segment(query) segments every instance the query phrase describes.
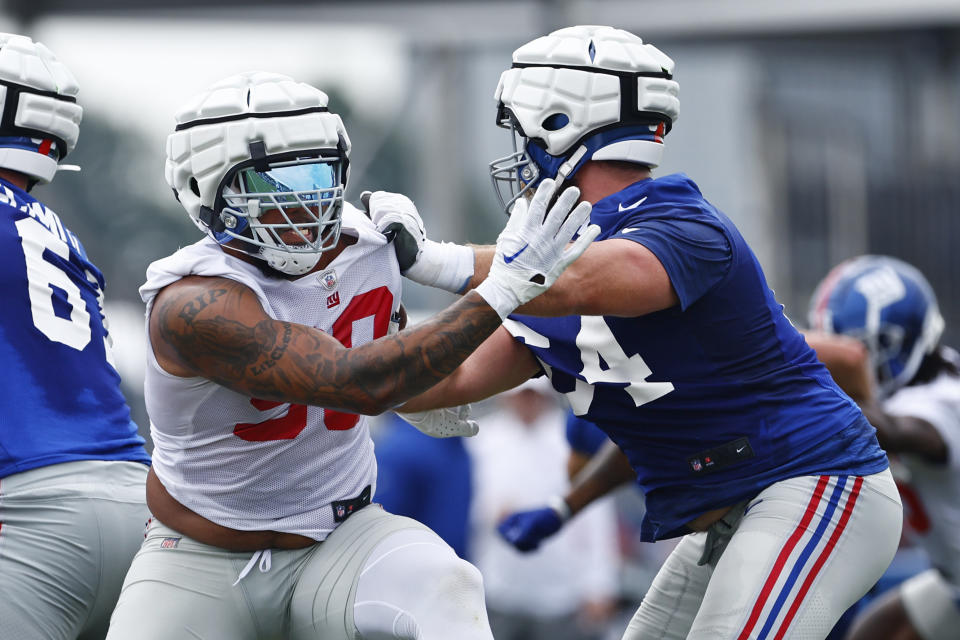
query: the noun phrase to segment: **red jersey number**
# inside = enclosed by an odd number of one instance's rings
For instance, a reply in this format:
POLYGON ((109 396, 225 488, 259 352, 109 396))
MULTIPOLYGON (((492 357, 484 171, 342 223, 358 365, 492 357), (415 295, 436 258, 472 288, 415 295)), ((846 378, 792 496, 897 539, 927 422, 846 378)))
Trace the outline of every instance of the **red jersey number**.
MULTIPOLYGON (((355 322, 373 317, 373 340, 387 335, 393 300, 393 295, 386 286, 382 286, 354 297, 332 327, 333 336, 346 347, 352 347, 352 334, 355 322)), ((324 423, 328 430, 347 430, 352 428, 359 422, 359 415, 332 410, 324 410, 324 423)))
MULTIPOLYGON (((373 317, 373 339, 385 336, 388 331, 393 299, 393 295, 386 286, 382 286, 354 297, 332 327, 334 337, 346 347, 352 347, 354 322, 373 317)), ((296 438, 306 426, 307 416, 307 405, 291 404, 286 414, 258 423, 237 423, 233 431, 236 436, 247 441, 272 441, 296 438)), ((348 430, 356 426, 360 417, 356 414, 330 410, 324 410, 324 424, 328 430, 348 430)), ((258 410, 265 411, 276 407, 284 403, 251 398, 250 402, 258 410)))

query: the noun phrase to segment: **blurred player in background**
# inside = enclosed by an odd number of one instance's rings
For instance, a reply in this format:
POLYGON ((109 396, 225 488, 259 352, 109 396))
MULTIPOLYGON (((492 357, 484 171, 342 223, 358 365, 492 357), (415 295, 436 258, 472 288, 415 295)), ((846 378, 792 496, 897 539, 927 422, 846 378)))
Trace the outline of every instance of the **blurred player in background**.
POLYGON ((149 459, 120 388, 103 311, 104 279, 77 238, 53 211, 29 194, 34 186, 50 182, 77 141, 82 110, 75 100, 79 89, 73 76, 48 48, 24 36, 0 33, 0 259, 2 263, 0 325, 0 357, 6 378, 0 386, 0 638, 22 640, 62 640, 103 638, 127 568, 142 539, 142 530, 148 516, 144 500, 144 485, 149 459))
POLYGON ((379 429, 373 434, 377 463, 377 501, 388 512, 412 518, 428 526, 453 548, 459 557, 469 560, 469 515, 473 492, 471 479, 472 463, 462 437, 434 438, 410 427, 408 423, 393 413, 383 414, 379 429))
POLYGON ((538 505, 551 496, 564 492, 569 485, 566 466, 571 452, 564 436, 565 413, 547 378, 537 378, 496 397, 496 408, 478 419, 480 433, 466 442, 474 464, 475 492, 472 513, 472 559, 483 575, 491 627, 497 640, 587 640, 596 638, 614 612, 617 594, 619 547, 617 543, 616 516, 611 500, 600 502, 536 553, 521 555, 497 534, 497 526, 505 516, 516 509, 538 505))
POLYGON ((584 468, 591 458, 599 452, 602 447, 608 443, 609 439, 604 432, 595 425, 579 416, 568 409, 566 418, 565 429, 566 439, 570 446, 570 454, 567 465, 568 476, 572 479, 584 468))
MULTIPOLYGON (((811 301, 810 322, 814 330, 857 338, 866 348, 858 362, 843 358, 832 368, 849 381, 854 394, 861 396, 864 412, 877 429, 880 443, 907 470, 903 481, 897 481, 907 510, 912 537, 927 551, 933 567, 880 596, 860 615, 847 637, 853 640, 913 639, 946 640, 960 635, 960 430, 960 359, 957 352, 939 343, 944 326, 932 288, 919 270, 897 259, 884 256, 861 256, 837 265, 819 285, 811 301), (862 380, 876 380, 876 393, 864 392, 862 380)), ((825 358, 845 348, 841 345, 822 338, 810 341, 825 358)))
MULTIPOLYGON (((145 396, 155 448, 154 465, 147 481, 147 502, 155 518, 131 567, 111 623, 109 638, 234 640, 242 638, 466 640, 491 639, 479 573, 422 523, 386 513, 375 503, 376 463, 365 415, 383 413, 450 374, 518 306, 542 292, 592 239, 595 229, 569 248, 567 243, 589 215, 590 204, 575 205, 580 192, 567 188, 546 216, 554 189, 541 188, 527 218, 511 219, 498 240, 498 255, 485 283, 432 320, 398 333, 401 277, 394 250, 364 214, 344 202, 351 144, 339 116, 329 112, 325 93, 276 73, 249 73, 225 79, 191 101, 178 113, 176 130, 167 140, 166 178, 190 217, 208 237, 150 265, 141 293, 147 305, 149 341, 145 396)), ((433 435, 450 435, 443 420, 463 416, 459 411, 423 414, 416 422, 433 435)), ((373 193, 371 207, 396 196, 373 193)))
MULTIPOLYGON (((462 404, 508 389, 543 370, 576 412, 599 426, 620 447, 647 499, 643 535, 647 541, 685 536, 666 561, 623 638, 804 638, 825 636, 843 612, 870 588, 892 560, 900 535, 902 510, 886 457, 861 410, 835 383, 773 297, 754 255, 730 220, 704 199, 695 184, 684 174, 650 178, 678 112, 677 84, 672 78, 673 62, 659 50, 622 30, 593 26, 562 29, 518 48, 497 89, 498 122, 515 133, 515 154, 494 163, 491 171, 513 216, 527 212, 527 196, 544 180, 574 183, 594 206, 590 220, 601 227, 601 235, 550 291, 521 309, 452 375, 403 407, 411 411, 462 404)), ((412 265, 404 274, 422 283, 436 285, 436 274, 454 272, 472 256, 474 269, 461 271, 452 279, 473 286, 484 278, 494 249, 438 245, 425 239, 415 207, 398 199, 372 213, 380 228, 403 234, 408 240, 394 245, 412 265)), ((507 537, 519 543, 544 534, 542 509, 518 518, 507 537)), ((574 505, 558 502, 551 524, 569 515, 574 505)))

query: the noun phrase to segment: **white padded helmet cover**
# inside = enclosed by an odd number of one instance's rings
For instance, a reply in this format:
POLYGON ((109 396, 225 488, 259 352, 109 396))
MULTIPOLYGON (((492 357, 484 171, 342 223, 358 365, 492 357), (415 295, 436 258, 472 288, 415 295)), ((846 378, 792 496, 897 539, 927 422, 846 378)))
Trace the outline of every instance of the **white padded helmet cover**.
MULTIPOLYGON (((524 45, 513 53, 513 63, 523 65, 503 72, 494 98, 511 110, 527 137, 544 140, 548 154, 560 156, 590 131, 621 121, 620 77, 615 73, 673 73, 674 63, 668 56, 629 32, 605 26, 576 26, 558 30, 524 45), (554 131, 543 127, 546 117, 563 112, 570 122, 554 131)), ((658 114, 675 122, 679 111, 678 84, 670 78, 637 76, 638 111, 658 114)))
MULTIPOLYGON (((7 99, 18 99, 12 124, 29 131, 17 135, 32 134, 41 137, 46 133, 63 141, 65 148, 59 149, 61 158, 74 149, 78 139, 83 110, 75 101, 79 88, 76 80, 67 67, 44 45, 24 36, 0 32, 0 114, 5 110, 7 99), (11 85, 18 85, 21 90, 17 94, 11 85), (53 95, 43 95, 31 92, 30 89, 53 95)), ((2 155, 2 166, 28 174, 46 182, 53 178, 57 168, 57 161, 47 156, 23 150, 7 149, 2 155)))
POLYGON ((328 112, 312 112, 296 115, 288 113, 311 108, 327 106, 327 94, 313 87, 282 75, 263 72, 252 72, 230 77, 217 83, 193 99, 176 114, 178 126, 204 120, 210 120, 173 133, 167 138, 165 174, 168 184, 177 192, 179 200, 197 226, 209 234, 210 230, 199 219, 200 207, 213 208, 219 186, 223 178, 234 166, 251 158, 249 144, 254 141, 263 141, 267 155, 303 150, 322 149, 336 149, 342 141, 349 153, 349 139, 339 116, 328 112), (218 122, 219 118, 245 115, 249 117, 218 122), (259 115, 277 113, 275 117, 259 115))

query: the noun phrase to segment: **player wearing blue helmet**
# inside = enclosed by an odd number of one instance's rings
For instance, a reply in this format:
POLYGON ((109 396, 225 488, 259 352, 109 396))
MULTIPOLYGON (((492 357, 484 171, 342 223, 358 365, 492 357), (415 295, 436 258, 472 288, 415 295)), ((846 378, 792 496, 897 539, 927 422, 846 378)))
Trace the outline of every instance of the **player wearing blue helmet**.
MULTIPOLYGON (((785 318, 754 255, 732 222, 704 198, 693 181, 683 173, 652 179, 666 135, 678 114, 678 93, 670 58, 631 33, 608 27, 582 26, 561 29, 518 48, 496 91, 498 122, 514 130, 515 152, 491 168, 498 184, 507 187, 511 216, 528 210, 526 195, 540 180, 575 184, 593 205, 591 222, 601 227, 600 235, 549 291, 517 312, 449 377, 403 407, 407 411, 470 402, 514 386, 541 370, 568 399, 574 412, 599 426, 617 444, 647 499, 642 535, 648 541, 685 536, 664 565, 623 638, 776 638, 824 637, 842 613, 870 587, 889 564, 899 539, 902 510, 886 458, 861 410, 838 388, 798 331, 785 318)), ((434 243, 426 239, 415 208, 397 203, 371 211, 381 228, 398 231, 400 253, 413 246, 406 275, 424 284, 470 288, 486 274, 492 250, 434 243)), ((542 526, 551 514, 538 510, 517 515, 506 529, 509 541, 535 543, 550 532, 542 526)), ((556 512, 569 512, 580 505, 558 502, 556 512)))
POLYGON ((934 294, 926 278, 914 267, 893 257, 866 255, 841 263, 819 284, 812 297, 810 312, 810 324, 813 329, 856 337, 866 345, 875 370, 879 391, 888 396, 914 379, 925 358, 936 352, 945 325, 934 294))
POLYGON ((149 459, 120 389, 103 308, 104 279, 77 238, 55 212, 31 195, 32 186, 50 182, 77 141, 82 110, 76 102, 77 83, 66 67, 45 46, 21 35, 0 34, 0 288, 4 303, 0 311, 0 361, 4 362, 0 384, 0 637, 22 640, 64 640, 102 638, 148 514, 143 490, 149 459))
MULTIPOLYGON (((903 471, 897 481, 909 512, 906 521, 912 537, 926 550, 933 568, 914 577, 877 599, 858 617, 848 637, 854 640, 909 638, 943 640, 956 637, 960 622, 960 490, 960 355, 939 343, 944 325, 933 290, 919 270, 899 259, 867 254, 836 265, 817 288, 810 304, 810 324, 814 330, 856 338, 866 347, 858 364, 865 374, 860 379, 875 378, 876 392, 861 393, 864 411, 877 428, 880 441, 903 471)), ((837 345, 817 338, 817 353, 837 352, 837 345)), ((850 370, 857 366, 852 363, 842 368, 850 370)))

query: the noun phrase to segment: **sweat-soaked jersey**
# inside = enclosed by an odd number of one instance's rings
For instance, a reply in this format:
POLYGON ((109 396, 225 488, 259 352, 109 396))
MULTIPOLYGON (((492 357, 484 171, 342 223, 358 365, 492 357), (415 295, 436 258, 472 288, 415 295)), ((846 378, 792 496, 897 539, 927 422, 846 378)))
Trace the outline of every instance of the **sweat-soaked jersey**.
MULTIPOLYGON (((376 465, 366 417, 322 408, 250 398, 202 377, 180 378, 161 369, 149 345, 145 397, 154 443, 154 469, 166 489, 179 502, 213 522, 238 530, 276 530, 323 540, 351 511, 358 497, 367 502, 375 489, 376 465)), ((344 208, 342 234, 357 237, 357 242, 343 250, 324 270, 289 281, 225 253, 216 242, 206 238, 150 265, 141 293, 149 312, 156 294, 164 287, 188 275, 230 278, 252 289, 269 317, 321 329, 347 346, 358 346, 388 334, 400 304, 401 281, 394 250, 366 217, 348 204, 344 208)))
POLYGON ((43 466, 81 460, 117 460, 150 463, 120 388, 120 377, 113 364, 109 336, 102 308, 104 277, 90 261, 77 237, 65 227, 56 213, 16 186, 0 179, 0 364, 0 478, 43 466))
POLYGON ((799 332, 791 325, 768 287, 758 261, 731 220, 704 199, 696 185, 682 173, 636 183, 594 204, 590 221, 602 227, 597 241, 621 237, 641 244, 654 253, 664 267, 680 302, 674 307, 638 317, 574 316, 552 318, 512 315, 505 326, 537 356, 556 390, 567 395, 574 413, 599 426, 627 454, 646 497, 647 512, 642 527, 642 539, 650 541, 684 534, 684 524, 706 511, 746 500, 778 480, 803 475, 869 475, 889 466, 871 427, 853 401, 839 389, 799 332))

